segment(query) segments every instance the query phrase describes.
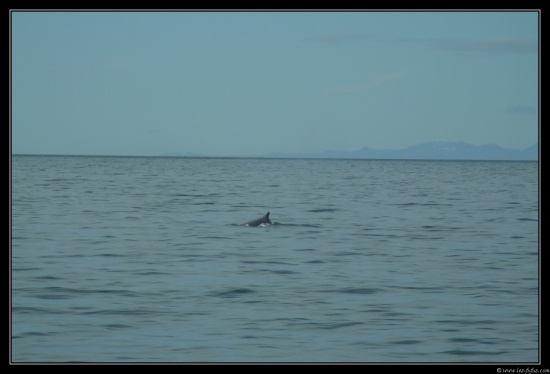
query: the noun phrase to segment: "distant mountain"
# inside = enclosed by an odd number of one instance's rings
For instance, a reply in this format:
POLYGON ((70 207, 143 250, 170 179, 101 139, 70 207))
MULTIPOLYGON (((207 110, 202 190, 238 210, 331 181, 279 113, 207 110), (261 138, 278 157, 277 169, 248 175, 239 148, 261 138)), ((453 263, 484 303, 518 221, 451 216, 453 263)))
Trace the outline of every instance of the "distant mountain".
POLYGON ((183 153, 173 152, 169 152, 167 153, 161 154, 161 157, 205 157, 204 155, 196 153, 191 152, 183 153))
POLYGON ((383 150, 366 147, 356 151, 347 152, 339 151, 326 151, 322 153, 311 154, 301 153, 284 154, 282 153, 270 153, 266 157, 283 158, 343 158, 366 159, 393 159, 446 160, 538 160, 538 143, 535 144, 523 150, 518 150, 506 149, 494 144, 489 144, 477 146, 462 142, 444 142, 441 141, 418 144, 404 149, 396 150, 383 150))

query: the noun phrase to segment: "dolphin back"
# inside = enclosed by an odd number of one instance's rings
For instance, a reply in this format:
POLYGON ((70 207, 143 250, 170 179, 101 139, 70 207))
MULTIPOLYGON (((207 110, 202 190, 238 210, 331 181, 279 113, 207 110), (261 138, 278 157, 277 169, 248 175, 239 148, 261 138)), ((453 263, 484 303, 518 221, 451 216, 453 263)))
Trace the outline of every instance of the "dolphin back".
POLYGON ((268 212, 263 216, 261 217, 244 223, 245 226, 258 226, 262 224, 268 223, 270 224, 272 223, 269 218, 269 216, 270 212, 268 212))

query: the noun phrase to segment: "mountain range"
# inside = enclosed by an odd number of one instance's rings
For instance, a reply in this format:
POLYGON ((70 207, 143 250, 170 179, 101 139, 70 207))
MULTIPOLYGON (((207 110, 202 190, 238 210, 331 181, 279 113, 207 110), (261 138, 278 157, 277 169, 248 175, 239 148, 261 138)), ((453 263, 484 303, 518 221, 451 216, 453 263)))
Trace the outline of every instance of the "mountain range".
POLYGON ((356 151, 334 151, 330 150, 320 153, 270 153, 265 157, 282 158, 340 158, 363 159, 398 159, 437 160, 529 160, 536 161, 539 157, 539 147, 537 143, 523 150, 506 149, 494 144, 489 144, 477 146, 462 142, 451 142, 435 141, 411 146, 407 148, 394 150, 375 149, 366 147, 356 151))
MULTIPOLYGON (((514 160, 537 161, 539 158, 539 144, 536 143, 525 149, 521 150, 507 149, 494 144, 481 145, 477 146, 463 142, 452 142, 436 141, 415 145, 402 149, 391 150, 383 149, 376 149, 367 147, 354 151, 339 151, 329 150, 319 153, 287 153, 273 152, 255 157, 274 158, 308 158, 347 159, 384 159, 439 160, 514 160)), ((208 155, 189 152, 183 153, 172 152, 162 154, 161 157, 220 157, 213 155, 208 155)))

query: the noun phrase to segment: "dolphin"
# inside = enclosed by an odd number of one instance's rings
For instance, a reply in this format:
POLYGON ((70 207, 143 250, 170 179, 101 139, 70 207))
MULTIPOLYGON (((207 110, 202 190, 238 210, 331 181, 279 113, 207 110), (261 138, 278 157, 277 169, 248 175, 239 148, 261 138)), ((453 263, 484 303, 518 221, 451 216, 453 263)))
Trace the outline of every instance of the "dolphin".
POLYGON ((242 225, 247 226, 258 226, 262 224, 272 224, 272 223, 269 218, 270 211, 269 213, 268 211, 265 215, 259 218, 249 221, 246 222, 242 225))

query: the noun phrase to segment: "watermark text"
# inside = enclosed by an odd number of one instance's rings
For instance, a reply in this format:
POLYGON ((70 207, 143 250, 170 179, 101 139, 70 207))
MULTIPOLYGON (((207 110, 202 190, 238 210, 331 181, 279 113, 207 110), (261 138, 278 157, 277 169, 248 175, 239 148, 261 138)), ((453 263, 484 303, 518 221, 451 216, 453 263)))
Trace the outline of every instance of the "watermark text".
POLYGON ((532 368, 527 367, 529 368, 497 368, 497 373, 502 374, 539 374, 550 373, 550 369, 542 369, 531 367, 532 368))

